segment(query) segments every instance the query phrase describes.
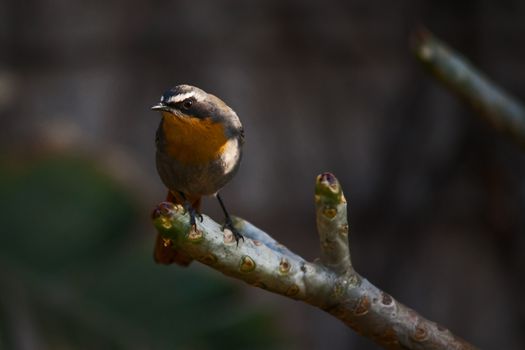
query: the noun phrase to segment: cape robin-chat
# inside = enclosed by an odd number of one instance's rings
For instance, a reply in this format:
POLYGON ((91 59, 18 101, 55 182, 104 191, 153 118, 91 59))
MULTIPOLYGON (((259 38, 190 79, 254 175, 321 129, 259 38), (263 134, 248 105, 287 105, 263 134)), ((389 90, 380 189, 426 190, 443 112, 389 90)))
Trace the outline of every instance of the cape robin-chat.
MULTIPOLYGON (((160 111, 162 118, 156 134, 156 167, 161 179, 168 190, 168 201, 184 205, 190 216, 190 224, 196 229, 196 217, 202 219, 199 210, 202 196, 216 196, 225 215, 223 229, 228 228, 232 232, 237 243, 244 237, 235 229, 218 191, 230 181, 237 171, 241 160, 244 137, 243 127, 236 113, 219 98, 196 87, 188 85, 178 85, 165 92, 157 105, 153 106, 151 110, 160 111)), ((192 259, 171 246, 171 242, 158 236, 155 246, 154 257, 156 262, 164 264, 177 263, 181 265, 188 265, 192 259)))

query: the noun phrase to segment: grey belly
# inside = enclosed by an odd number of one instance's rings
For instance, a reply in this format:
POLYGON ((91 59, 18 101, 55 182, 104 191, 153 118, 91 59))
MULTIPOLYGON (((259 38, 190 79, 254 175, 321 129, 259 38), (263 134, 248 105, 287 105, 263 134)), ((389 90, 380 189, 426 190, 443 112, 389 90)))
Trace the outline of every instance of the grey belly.
POLYGON ((187 194, 196 195, 212 195, 219 191, 235 174, 238 168, 239 161, 232 171, 227 174, 225 172, 225 167, 221 159, 214 160, 205 165, 183 165, 179 162, 159 151, 156 152, 156 166, 161 179, 167 188, 173 191, 179 191, 187 194))

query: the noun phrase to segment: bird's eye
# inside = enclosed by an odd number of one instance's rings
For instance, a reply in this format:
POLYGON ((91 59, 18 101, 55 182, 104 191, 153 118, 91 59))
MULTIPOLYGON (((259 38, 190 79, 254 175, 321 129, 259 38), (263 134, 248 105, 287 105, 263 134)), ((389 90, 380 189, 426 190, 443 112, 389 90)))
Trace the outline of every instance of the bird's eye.
POLYGON ((193 101, 190 99, 185 100, 182 104, 182 107, 187 110, 191 108, 193 104, 193 101))

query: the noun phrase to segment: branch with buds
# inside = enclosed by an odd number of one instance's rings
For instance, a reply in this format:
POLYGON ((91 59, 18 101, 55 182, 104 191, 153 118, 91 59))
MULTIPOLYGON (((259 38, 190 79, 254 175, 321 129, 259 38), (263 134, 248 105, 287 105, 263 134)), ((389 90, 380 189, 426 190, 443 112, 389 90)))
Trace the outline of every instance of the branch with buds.
POLYGON ((235 219, 235 226, 246 238, 237 245, 230 231, 223 232, 220 225, 205 215, 197 230, 191 228, 188 216, 182 206, 164 202, 153 211, 153 223, 162 237, 171 241, 176 249, 182 250, 194 259, 229 276, 242 280, 251 285, 313 305, 331 314, 363 336, 370 338, 386 349, 474 349, 474 347, 441 326, 424 318, 372 284, 356 272, 352 266, 348 240, 347 203, 338 180, 330 172, 317 176, 315 196, 318 234, 320 238, 321 256, 316 262, 308 262, 279 243, 266 233, 243 219, 235 219))

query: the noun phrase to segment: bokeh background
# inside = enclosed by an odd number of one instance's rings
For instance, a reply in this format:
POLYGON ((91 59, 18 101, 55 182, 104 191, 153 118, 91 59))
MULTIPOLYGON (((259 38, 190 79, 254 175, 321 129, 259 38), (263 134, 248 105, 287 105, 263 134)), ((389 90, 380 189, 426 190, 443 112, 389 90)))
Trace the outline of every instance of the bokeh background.
MULTIPOLYGON (((484 72, 517 97, 525 100, 525 1, 489 1, 304 1, 233 1, 197 0, 173 1, 128 1, 2 0, 0 10, 0 349, 374 349, 378 348, 317 309, 247 286, 194 263, 189 269, 156 266, 150 257, 155 235, 148 213, 166 194, 155 172, 153 139, 160 117, 149 110, 165 89, 180 82, 196 85, 221 97, 236 110, 244 123, 246 134, 245 156, 237 177, 222 191, 230 211, 251 221, 309 260, 318 255, 313 202, 313 185, 316 174, 330 170, 340 178, 349 201, 353 260, 358 272, 403 302, 482 348, 521 349, 525 341, 524 262, 525 234, 525 160, 524 152, 496 132, 421 69, 410 51, 409 36, 421 24, 471 59, 484 72)), ((221 220, 218 204, 208 199, 204 211, 221 220)))

